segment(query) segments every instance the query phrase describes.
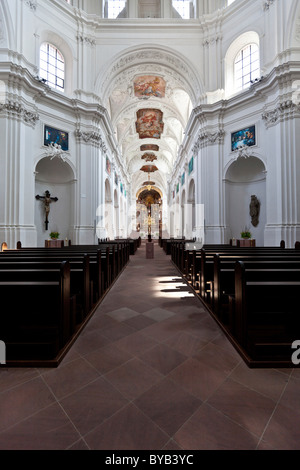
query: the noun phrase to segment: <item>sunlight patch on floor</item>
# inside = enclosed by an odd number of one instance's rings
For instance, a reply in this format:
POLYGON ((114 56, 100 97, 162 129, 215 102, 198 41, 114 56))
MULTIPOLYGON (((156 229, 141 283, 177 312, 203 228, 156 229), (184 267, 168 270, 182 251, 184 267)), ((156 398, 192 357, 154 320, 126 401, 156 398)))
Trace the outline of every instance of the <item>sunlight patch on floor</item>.
POLYGON ((186 298, 193 298, 193 293, 189 289, 185 282, 181 279, 179 279, 174 276, 163 276, 155 279, 155 283, 153 289, 156 297, 175 298, 179 299, 186 298))

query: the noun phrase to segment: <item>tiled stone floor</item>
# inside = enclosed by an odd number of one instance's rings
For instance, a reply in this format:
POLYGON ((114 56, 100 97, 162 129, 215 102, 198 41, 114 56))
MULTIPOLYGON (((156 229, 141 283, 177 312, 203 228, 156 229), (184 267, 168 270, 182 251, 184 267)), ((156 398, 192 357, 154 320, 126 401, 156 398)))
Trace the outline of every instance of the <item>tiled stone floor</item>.
POLYGON ((300 369, 248 369, 201 303, 181 280, 176 269, 160 247, 156 243, 154 259, 146 259, 144 244, 137 252, 101 304, 93 317, 66 357, 57 369, 16 369, 0 368, 0 450, 58 450, 62 449, 91 450, 295 450, 300 448, 300 369))

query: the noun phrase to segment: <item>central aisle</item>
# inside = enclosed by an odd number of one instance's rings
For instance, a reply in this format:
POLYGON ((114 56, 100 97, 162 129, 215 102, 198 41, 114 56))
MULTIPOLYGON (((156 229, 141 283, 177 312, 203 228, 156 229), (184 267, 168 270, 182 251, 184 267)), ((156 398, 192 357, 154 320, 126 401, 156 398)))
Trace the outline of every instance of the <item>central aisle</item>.
POLYGON ((204 307, 182 280, 170 259, 156 243, 154 251, 154 259, 146 259, 145 244, 142 244, 99 306, 91 320, 57 369, 2 369, 0 377, 0 449, 142 450, 211 450, 298 449, 300 440, 298 403, 300 386, 299 370, 249 370, 204 307))

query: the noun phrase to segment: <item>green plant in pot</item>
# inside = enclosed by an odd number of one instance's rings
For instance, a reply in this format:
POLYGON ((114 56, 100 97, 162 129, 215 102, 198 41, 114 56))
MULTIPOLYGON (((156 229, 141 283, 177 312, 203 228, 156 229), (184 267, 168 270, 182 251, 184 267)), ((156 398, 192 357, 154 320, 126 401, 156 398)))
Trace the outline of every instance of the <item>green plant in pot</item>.
POLYGON ((60 236, 59 232, 51 232, 49 236, 50 236, 50 238, 55 240, 58 239, 59 239, 59 234, 60 236))
POLYGON ((247 239, 251 239, 252 237, 252 235, 248 227, 245 227, 243 231, 241 233, 241 238, 247 239))

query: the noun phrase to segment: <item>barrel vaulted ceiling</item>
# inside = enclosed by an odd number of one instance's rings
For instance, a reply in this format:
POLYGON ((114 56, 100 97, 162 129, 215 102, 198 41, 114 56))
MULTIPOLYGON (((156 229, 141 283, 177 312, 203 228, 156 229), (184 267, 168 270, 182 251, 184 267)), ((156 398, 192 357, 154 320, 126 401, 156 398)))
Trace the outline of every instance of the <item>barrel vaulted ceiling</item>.
POLYGON ((189 64, 175 53, 161 48, 146 46, 137 50, 128 52, 114 59, 104 75, 99 77, 100 96, 105 97, 102 102, 109 111, 120 153, 130 178, 133 198, 142 186, 149 176, 149 167, 152 171, 155 164, 156 170, 151 172, 151 180, 161 191, 166 192, 168 179, 171 175, 174 164, 184 137, 184 132, 192 110, 201 95, 202 90, 197 78, 189 64))

